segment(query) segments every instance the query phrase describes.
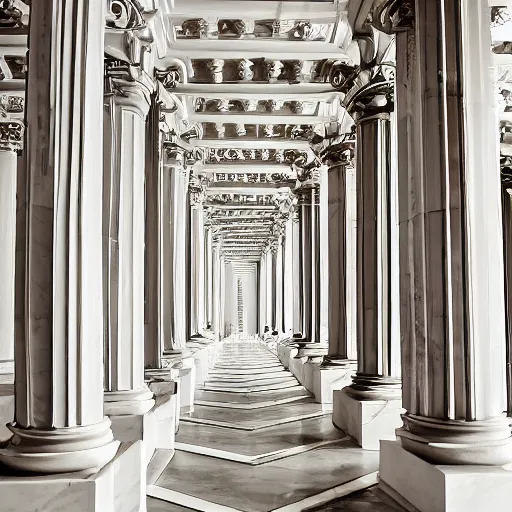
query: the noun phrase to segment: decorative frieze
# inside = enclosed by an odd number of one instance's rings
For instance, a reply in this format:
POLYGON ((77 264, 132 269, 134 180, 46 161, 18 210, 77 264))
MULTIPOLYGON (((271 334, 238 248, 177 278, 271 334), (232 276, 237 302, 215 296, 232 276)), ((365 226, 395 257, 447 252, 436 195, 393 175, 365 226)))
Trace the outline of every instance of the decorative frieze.
POLYGON ((248 184, 271 183, 278 183, 285 182, 290 180, 290 172, 272 173, 214 173, 214 182, 248 183, 248 184))
POLYGON ((176 39, 241 39, 248 38, 281 39, 295 41, 327 41, 334 29, 334 22, 318 23, 308 20, 299 20, 291 19, 287 20, 279 19, 252 20, 234 19, 208 19, 197 18, 181 21, 175 28, 176 39))
POLYGON ((210 164, 231 162, 250 161, 266 161, 280 163, 290 163, 296 159, 298 155, 302 155, 307 160, 307 152, 303 151, 268 149, 239 149, 231 148, 227 149, 221 148, 207 148, 205 156, 206 162, 210 164))

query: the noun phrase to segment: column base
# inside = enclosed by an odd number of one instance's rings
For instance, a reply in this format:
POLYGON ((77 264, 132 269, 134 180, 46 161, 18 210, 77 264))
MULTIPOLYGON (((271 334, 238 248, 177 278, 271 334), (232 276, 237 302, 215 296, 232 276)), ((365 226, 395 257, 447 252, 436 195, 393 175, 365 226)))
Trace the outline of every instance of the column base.
POLYGON ((8 429, 6 425, 14 421, 15 406, 14 385, 12 384, 0 384, 0 442, 9 440, 13 433, 8 429))
POLYGON ((113 459, 101 469, 92 471, 48 476, 8 476, 0 469, 0 493, 2 497, 2 512, 37 512, 43 510, 47 512, 60 512, 64 510, 87 512, 109 512, 146 511, 146 478, 144 465, 142 443, 137 443, 124 443, 117 449, 113 459))
POLYGON ((176 400, 177 386, 176 382, 170 380, 166 381, 151 382, 150 387, 155 397, 155 405, 151 410, 141 415, 133 415, 111 416, 113 436, 117 440, 123 442, 144 441, 145 457, 146 465, 150 461, 156 449, 163 449, 174 450, 174 445, 176 426, 176 417, 179 413, 176 400))
POLYGON ((407 509, 422 512, 442 512, 479 511, 506 512, 510 511, 510 491, 512 487, 512 471, 508 471, 501 467, 465 465, 434 465, 405 450, 398 441, 382 441, 380 456, 380 488, 407 509))
POLYGON ((153 394, 146 385, 145 387, 137 390, 119 391, 109 391, 104 393, 104 413, 109 416, 136 415, 141 415, 147 412, 154 406, 155 402, 153 398, 153 394))
POLYGON ((347 387, 341 390, 334 390, 333 395, 333 424, 355 439, 363 449, 372 450, 379 450, 379 442, 383 439, 395 439, 395 430, 402 425, 401 415, 404 411, 401 404, 401 400, 358 400, 346 392, 351 388, 347 387))
POLYGON ((10 423, 8 427, 14 434, 6 447, 0 450, 0 462, 16 470, 40 473, 64 473, 85 470, 95 468, 100 468, 114 458, 120 442, 114 441, 111 429, 111 422, 106 418, 101 423, 80 427, 58 428, 51 430, 24 429, 10 423))
POLYGON ((306 363, 306 378, 309 373, 308 369, 311 369, 311 391, 314 393, 316 401, 323 404, 333 404, 333 394, 335 390, 341 390, 352 383, 352 377, 357 370, 357 361, 349 360, 329 360, 324 358, 321 364, 309 362, 306 363))

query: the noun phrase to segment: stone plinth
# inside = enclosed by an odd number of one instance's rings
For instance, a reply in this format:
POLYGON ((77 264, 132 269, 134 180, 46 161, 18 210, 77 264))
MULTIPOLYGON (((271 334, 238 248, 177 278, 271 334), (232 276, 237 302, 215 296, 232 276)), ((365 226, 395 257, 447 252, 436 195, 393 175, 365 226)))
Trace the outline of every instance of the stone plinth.
POLYGON ((177 383, 172 381, 162 381, 158 382, 151 382, 149 386, 155 397, 155 406, 148 412, 141 415, 111 416, 112 428, 115 439, 122 442, 127 442, 140 440, 144 441, 144 464, 148 465, 156 449, 164 449, 173 450, 176 427, 177 411, 177 383))
POLYGON ((510 500, 512 485, 512 472, 500 467, 467 465, 433 465, 410 453, 403 449, 399 441, 382 441, 380 456, 380 487, 397 501, 411 509, 410 505, 420 512, 442 512, 479 511, 506 512, 510 511, 510 500))
POLYGON ((345 365, 335 366, 323 366, 317 363, 307 363, 311 376, 311 391, 314 393, 316 401, 323 404, 332 404, 334 399, 333 395, 336 390, 340 390, 352 383, 352 375, 357 371, 357 362, 352 362, 345 365))
POLYGON ((5 467, 0 468, 0 492, 2 496, 1 511, 6 512, 38 512, 42 510, 46 512, 78 511, 83 512, 140 512, 146 510, 146 477, 142 442, 122 443, 114 459, 99 470, 48 476, 2 476, 13 472, 5 467))
POLYGON ((395 429, 402 425, 401 415, 404 411, 401 405, 401 400, 358 400, 352 397, 343 390, 334 390, 333 397, 333 424, 355 439, 363 449, 374 450, 379 450, 379 440, 395 438, 395 429))

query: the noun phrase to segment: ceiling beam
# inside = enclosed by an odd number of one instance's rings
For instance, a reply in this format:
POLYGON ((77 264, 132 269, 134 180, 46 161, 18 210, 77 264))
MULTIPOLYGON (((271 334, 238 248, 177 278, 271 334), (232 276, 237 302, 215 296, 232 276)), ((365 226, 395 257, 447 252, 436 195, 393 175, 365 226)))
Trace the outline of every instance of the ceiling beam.
POLYGON ((190 142, 191 145, 196 147, 219 148, 230 149, 228 148, 255 149, 286 149, 309 150, 310 146, 308 141, 289 139, 271 139, 237 138, 235 139, 192 139, 190 142))
POLYGON ((205 112, 189 114, 189 118, 191 122, 208 123, 236 124, 257 125, 266 125, 270 124, 277 125, 310 125, 328 123, 335 121, 335 117, 311 115, 267 114, 251 112, 247 113, 230 113, 205 112))

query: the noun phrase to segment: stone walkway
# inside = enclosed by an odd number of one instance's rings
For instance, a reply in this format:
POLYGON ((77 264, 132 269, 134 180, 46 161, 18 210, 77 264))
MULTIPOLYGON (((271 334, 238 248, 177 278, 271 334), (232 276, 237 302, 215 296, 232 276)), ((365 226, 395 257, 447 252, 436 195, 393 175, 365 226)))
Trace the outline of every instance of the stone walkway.
POLYGON ((153 484, 148 486, 148 512, 189 510, 239 512, 299 511, 329 502, 345 494, 366 488, 376 483, 379 453, 363 451, 341 432, 332 426, 331 411, 323 408, 267 348, 264 343, 252 341, 225 341, 216 365, 209 374, 208 379, 196 392, 195 411, 181 418, 174 457, 153 484))

